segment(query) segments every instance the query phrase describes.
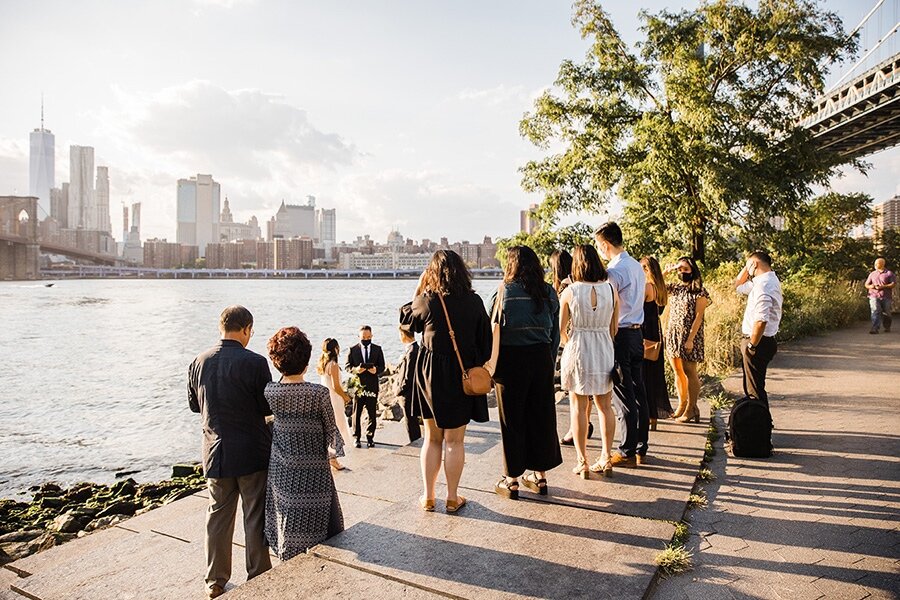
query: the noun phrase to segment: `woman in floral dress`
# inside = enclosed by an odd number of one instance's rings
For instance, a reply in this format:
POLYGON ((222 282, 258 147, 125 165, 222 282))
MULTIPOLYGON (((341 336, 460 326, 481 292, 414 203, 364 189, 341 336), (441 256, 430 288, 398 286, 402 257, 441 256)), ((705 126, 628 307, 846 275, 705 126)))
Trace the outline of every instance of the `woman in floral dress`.
POLYGON ((665 337, 665 352, 673 368, 679 401, 679 405, 673 417, 680 422, 699 421, 700 413, 698 406, 700 387, 698 364, 704 360, 705 356, 703 323, 705 310, 711 302, 709 294, 703 286, 701 273, 695 261, 691 257, 685 256, 666 269, 666 274, 674 274, 680 281, 667 285, 669 300, 666 310, 667 314, 667 325, 665 337))

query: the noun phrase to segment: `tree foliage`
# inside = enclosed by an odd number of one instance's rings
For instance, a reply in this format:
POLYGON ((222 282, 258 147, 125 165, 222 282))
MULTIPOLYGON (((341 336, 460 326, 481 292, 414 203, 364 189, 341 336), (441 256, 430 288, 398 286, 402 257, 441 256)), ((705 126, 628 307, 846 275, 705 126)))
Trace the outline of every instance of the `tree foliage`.
POLYGON ((533 249, 545 267, 549 267, 549 258, 554 250, 561 249, 571 250, 575 245, 592 243, 593 239, 592 230, 589 226, 583 223, 577 223, 568 227, 553 228, 542 226, 530 234, 521 232, 509 238, 505 238, 497 241, 498 248, 497 257, 505 269, 507 249, 512 246, 525 245, 533 249))
POLYGON ((562 61, 554 88, 541 95, 520 123, 521 134, 549 154, 522 167, 524 190, 546 195, 540 210, 543 222, 553 225, 561 214, 582 210, 602 212, 616 196, 624 203, 623 223, 630 245, 646 252, 690 247, 695 258, 716 262, 734 255, 734 240, 772 236, 771 218, 805 210, 812 196, 811 185, 825 185, 843 159, 818 149, 800 122, 822 90, 827 65, 855 51, 855 39, 846 39, 838 14, 821 10, 812 0, 760 0, 756 11, 736 0, 713 0, 685 12, 641 13, 643 40, 634 52, 623 41, 599 1, 576 0, 572 23, 591 44, 584 62, 562 61))

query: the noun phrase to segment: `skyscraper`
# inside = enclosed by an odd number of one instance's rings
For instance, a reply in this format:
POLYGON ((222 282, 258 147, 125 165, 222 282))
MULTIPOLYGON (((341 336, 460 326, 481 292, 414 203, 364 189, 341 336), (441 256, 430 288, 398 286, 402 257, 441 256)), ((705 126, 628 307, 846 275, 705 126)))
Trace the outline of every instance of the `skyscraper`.
POLYGON ((327 260, 333 259, 333 248, 336 242, 336 209, 316 209, 316 240, 324 250, 324 258, 327 260))
POLYGON ((221 192, 219 183, 214 181, 211 175, 200 174, 189 179, 179 179, 177 183, 177 224, 176 239, 177 243, 199 247, 200 256, 204 256, 207 244, 218 241, 218 227, 221 210, 220 205, 220 198, 221 192))
POLYGON ((143 259, 143 252, 140 239, 140 219, 141 203, 133 203, 131 209, 131 227, 128 226, 128 207, 123 204, 123 247, 122 256, 128 261, 134 263, 141 263, 143 259))
POLYGON ((38 198, 38 219, 42 220, 51 215, 50 190, 55 187, 55 137, 50 130, 44 129, 43 106, 42 100, 41 113, 41 127, 30 132, 30 158, 29 181, 29 195, 38 198))
POLYGON ((531 204, 528 210, 524 210, 520 211, 520 232, 531 234, 535 232, 539 224, 532 211, 538 208, 538 204, 531 204))
POLYGON ((111 225, 109 209, 109 184, 108 167, 98 165, 96 174, 95 199, 95 209, 94 207, 95 220, 94 224, 91 228, 107 232, 111 234, 111 225))
MULTIPOLYGON (((874 234, 876 238, 880 238, 886 229, 900 229, 900 194, 874 207, 874 215, 873 224, 874 234)), ((897 270, 898 265, 892 265, 891 268, 897 270)))
POLYGON ((70 149, 70 176, 68 200, 68 227, 74 229, 97 229, 95 224, 96 218, 93 183, 94 175, 94 151, 92 147, 72 145, 70 149))
POLYGON ((60 188, 52 188, 50 192, 50 216, 57 221, 60 228, 68 228, 68 204, 69 182, 63 182, 60 188))

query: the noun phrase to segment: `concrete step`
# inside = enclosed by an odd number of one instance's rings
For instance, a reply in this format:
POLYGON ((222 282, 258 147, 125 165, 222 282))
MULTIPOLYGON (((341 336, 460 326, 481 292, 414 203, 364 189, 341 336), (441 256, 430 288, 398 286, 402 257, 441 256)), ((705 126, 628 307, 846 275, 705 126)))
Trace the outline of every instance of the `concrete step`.
MULTIPOLYGON (((488 597, 594 598, 642 596, 655 576, 654 557, 671 538, 674 528, 668 521, 680 520, 705 446, 706 425, 685 425, 664 421, 651 436, 652 464, 636 469, 617 469, 612 479, 581 480, 571 473, 575 449, 563 447, 564 464, 549 473, 550 495, 541 498, 522 487, 520 502, 505 500, 492 492, 502 470, 502 447, 498 421, 470 425, 467 431, 466 464, 460 488, 471 502, 457 516, 443 513, 444 486, 439 483, 437 513, 423 513, 417 500, 422 491, 419 457, 422 441, 407 445, 404 425, 385 421, 376 435, 376 448, 348 449, 344 470, 333 473, 344 515, 345 532, 316 547, 311 554, 298 557, 245 584, 242 518, 238 509, 233 548, 233 576, 228 597, 295 598, 305 590, 322 597, 338 596, 379 598, 488 597)), ((202 597, 203 587, 206 495, 205 491, 7 566, 23 577, 10 580, 15 600, 67 598, 113 599, 202 597)), ((568 427, 568 406, 559 404, 557 422, 560 437, 568 427)), ((589 442, 589 455, 599 454, 599 438, 589 442)))
MULTIPOLYGON (((653 559, 671 538, 674 528, 670 523, 601 513, 589 513, 573 507, 522 500, 509 502, 493 493, 473 491, 468 494, 468 503, 457 515, 444 514, 441 501, 436 512, 426 514, 414 503, 398 503, 311 550, 312 555, 432 591, 460 598, 641 598, 656 570, 653 559)), ((290 560, 279 568, 284 573, 294 568, 290 560)), ((243 589, 249 593, 255 589, 252 580, 243 589)), ((287 588, 273 598, 287 598, 287 588)))
POLYGON ((306 598, 345 598, 373 600, 434 600, 447 598, 447 596, 420 589, 409 584, 389 579, 332 561, 309 555, 301 555, 229 592, 225 597, 229 600, 272 600, 306 598))

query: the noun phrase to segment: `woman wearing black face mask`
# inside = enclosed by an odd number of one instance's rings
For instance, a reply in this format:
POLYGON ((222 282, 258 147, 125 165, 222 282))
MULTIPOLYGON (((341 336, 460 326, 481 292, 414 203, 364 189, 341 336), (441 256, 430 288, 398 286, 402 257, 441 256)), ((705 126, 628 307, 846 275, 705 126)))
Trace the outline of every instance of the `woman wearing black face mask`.
POLYGON ((703 322, 705 310, 711 302, 709 294, 702 285, 702 276, 696 263, 691 257, 685 256, 679 259, 676 264, 667 268, 666 273, 678 276, 679 282, 668 284, 669 301, 666 309, 667 325, 665 336, 665 352, 673 368, 679 401, 679 405, 673 417, 680 422, 699 422, 700 412, 698 406, 700 387, 698 364, 704 360, 704 341, 703 322))

